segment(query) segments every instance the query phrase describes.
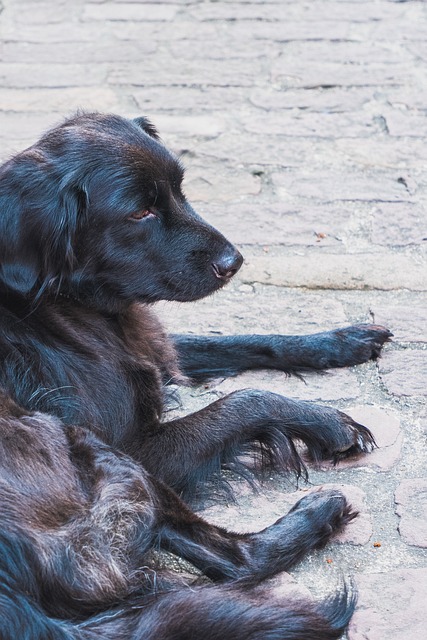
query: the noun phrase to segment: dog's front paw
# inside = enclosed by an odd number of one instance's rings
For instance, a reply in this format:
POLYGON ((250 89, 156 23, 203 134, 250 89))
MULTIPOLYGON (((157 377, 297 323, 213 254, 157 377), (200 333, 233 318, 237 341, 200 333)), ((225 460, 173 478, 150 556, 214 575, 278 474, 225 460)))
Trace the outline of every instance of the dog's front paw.
POLYGON ((383 346, 393 335, 388 329, 380 325, 368 324, 360 324, 336 330, 331 332, 331 336, 332 340, 331 345, 330 362, 329 366, 338 367, 357 365, 379 357, 383 346))
POLYGON ((299 403, 307 407, 306 414, 306 428, 301 438, 307 447, 307 455, 310 460, 315 463, 325 460, 331 460, 335 463, 342 459, 370 452, 377 446, 373 435, 367 427, 355 421, 348 415, 334 408, 328 407, 314 406, 307 403, 299 403))
POLYGON ((359 455, 365 453, 369 453, 377 447, 374 436, 368 428, 361 424, 355 421, 349 416, 343 412, 337 411, 339 417, 343 426, 343 432, 347 434, 348 438, 347 442, 341 447, 336 447, 331 456, 333 462, 336 463, 343 459, 359 455))

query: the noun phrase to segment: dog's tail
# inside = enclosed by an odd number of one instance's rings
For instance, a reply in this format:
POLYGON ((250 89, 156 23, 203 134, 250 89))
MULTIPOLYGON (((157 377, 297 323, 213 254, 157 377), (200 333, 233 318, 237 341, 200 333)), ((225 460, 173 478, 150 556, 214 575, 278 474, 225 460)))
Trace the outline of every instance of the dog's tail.
POLYGON ((115 640, 119 639, 134 640, 189 640, 202 637, 206 640, 337 640, 346 629, 354 608, 354 603, 341 594, 320 606, 311 606, 300 602, 284 606, 258 603, 239 596, 222 593, 219 602, 213 595, 210 588, 203 588, 203 595, 210 598, 199 599, 194 592, 163 594, 150 603, 135 604, 100 614, 82 623, 74 623, 49 617, 27 595, 18 593, 3 582, 0 586, 0 640, 86 640, 115 640))
POLYGON ((116 640, 123 637, 129 640, 187 640, 198 638, 205 640, 338 640, 346 629, 355 607, 356 598, 354 590, 344 587, 334 596, 320 603, 304 600, 283 602, 279 600, 271 602, 271 598, 250 595, 232 586, 222 585, 180 589, 174 592, 165 593, 127 609, 98 616, 79 626, 79 630, 91 634, 83 638, 116 640))
POLYGON ((34 594, 34 579, 31 569, 24 561, 19 545, 5 549, 0 547, 0 640, 116 640, 122 638, 128 640, 189 640, 195 638, 206 640, 333 640, 339 638, 349 622, 355 606, 355 594, 345 587, 335 596, 319 604, 307 601, 291 602, 272 601, 268 596, 246 592, 240 587, 223 585, 186 588, 140 599, 82 621, 68 621, 51 618, 44 611, 34 594))
POLYGON ((30 563, 24 543, 14 537, 1 536, 0 541, 0 640, 7 640, 135 640, 188 640, 201 637, 205 640, 337 640, 346 628, 355 606, 355 593, 344 586, 334 597, 319 604, 307 601, 285 602, 272 600, 269 596, 244 590, 236 585, 224 585, 188 587, 134 600, 83 621, 74 621, 52 618, 47 615, 37 597, 37 582, 41 578, 33 571, 37 564, 30 563))

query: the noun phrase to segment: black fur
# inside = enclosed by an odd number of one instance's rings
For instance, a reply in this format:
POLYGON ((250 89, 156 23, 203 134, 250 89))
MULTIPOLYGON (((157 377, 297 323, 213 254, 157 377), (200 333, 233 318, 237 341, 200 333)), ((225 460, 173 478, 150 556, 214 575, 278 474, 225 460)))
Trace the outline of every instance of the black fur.
POLYGON ((211 525, 193 513, 177 494, 189 496, 224 465, 245 471, 241 453, 258 452, 260 465, 305 474, 305 466, 295 443, 302 440, 313 460, 338 458, 370 450, 375 445, 370 431, 334 409, 293 401, 269 392, 239 391, 188 417, 162 423, 164 384, 234 374, 247 368, 272 367, 286 371, 356 364, 376 356, 391 333, 381 327, 363 325, 312 336, 167 337, 148 305, 158 300, 192 301, 218 290, 239 270, 243 259, 237 250, 194 212, 181 191, 183 168, 161 143, 153 125, 145 117, 130 121, 114 115, 81 114, 47 133, 37 144, 11 159, 0 170, 0 637, 4 640, 116 639, 173 640, 203 636, 208 640, 338 639, 351 615, 356 597, 344 588, 333 598, 320 604, 274 601, 262 581, 298 562, 308 550, 318 548, 355 516, 341 493, 324 491, 307 495, 287 515, 260 533, 236 534, 211 525), (213 584, 195 585, 156 566, 151 549, 166 549, 193 563, 213 584))

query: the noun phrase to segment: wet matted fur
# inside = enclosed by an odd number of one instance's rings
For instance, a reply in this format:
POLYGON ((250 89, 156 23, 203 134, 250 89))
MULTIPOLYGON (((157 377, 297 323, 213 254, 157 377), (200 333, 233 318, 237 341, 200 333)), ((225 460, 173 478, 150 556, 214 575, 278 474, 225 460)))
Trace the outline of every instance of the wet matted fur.
POLYGON ((193 513, 184 500, 223 466, 245 469, 240 455, 250 450, 261 452, 261 464, 301 475, 306 469, 294 443, 302 441, 313 460, 339 458, 368 451, 375 445, 369 430, 337 410, 254 390, 238 391, 189 416, 167 422, 162 419, 165 384, 230 375, 250 368, 269 367, 286 371, 354 365, 375 357, 391 333, 379 326, 361 325, 309 336, 167 336, 149 306, 159 300, 193 301, 220 289, 241 266, 242 256, 227 240, 194 212, 182 193, 183 167, 163 145, 154 127, 144 118, 129 120, 113 115, 80 114, 47 133, 38 143, 12 158, 0 170, 0 634, 2 640, 96 639, 161 640, 204 638, 208 640, 338 639, 353 612, 355 597, 345 588, 323 603, 273 599, 263 581, 290 567, 311 550, 322 546, 355 515, 339 491, 321 491, 307 495, 285 516, 261 532, 240 535, 209 524, 193 513), (152 549, 166 549, 191 562, 210 580, 210 584, 192 584, 151 564, 152 549))

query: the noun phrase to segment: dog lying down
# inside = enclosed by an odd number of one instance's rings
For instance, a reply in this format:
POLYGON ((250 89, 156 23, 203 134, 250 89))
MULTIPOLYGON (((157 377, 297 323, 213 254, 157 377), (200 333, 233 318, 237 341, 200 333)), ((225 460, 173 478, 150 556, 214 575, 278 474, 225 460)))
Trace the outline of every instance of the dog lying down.
POLYGON ((312 461, 339 459, 370 451, 375 443, 369 430, 338 410, 255 390, 238 391, 187 417, 162 422, 162 400, 167 382, 201 381, 254 368, 274 368, 285 372, 355 365, 377 357, 390 332, 377 325, 359 325, 309 336, 167 336, 150 308, 158 300, 192 301, 207 296, 224 286, 240 268, 243 256, 217 231, 200 218, 182 194, 183 167, 160 141, 156 129, 144 118, 129 120, 114 115, 82 114, 71 119, 44 135, 38 143, 9 160, 1 169, 0 270, 0 545, 0 637, 4 640, 180 640, 202 638, 206 640, 338 639, 347 625, 355 605, 355 594, 345 586, 325 602, 275 600, 263 582, 297 563, 307 552, 322 546, 356 515, 341 493, 327 490, 307 494, 289 513, 259 533, 237 534, 207 523, 186 506, 192 495, 222 467, 245 465, 242 454, 252 450, 262 466, 302 475, 306 469, 294 443, 303 443, 312 461), (152 549, 166 550, 192 563, 206 577, 192 584, 154 565, 152 549))

